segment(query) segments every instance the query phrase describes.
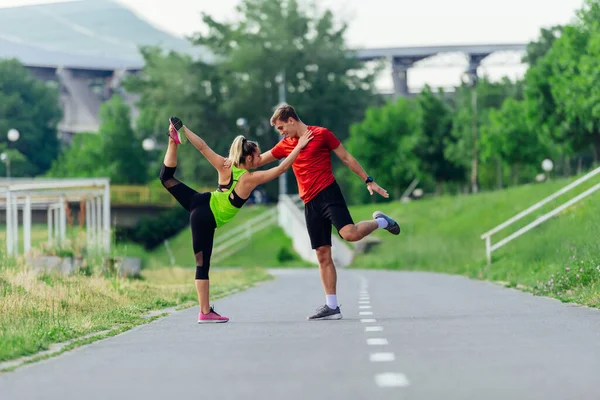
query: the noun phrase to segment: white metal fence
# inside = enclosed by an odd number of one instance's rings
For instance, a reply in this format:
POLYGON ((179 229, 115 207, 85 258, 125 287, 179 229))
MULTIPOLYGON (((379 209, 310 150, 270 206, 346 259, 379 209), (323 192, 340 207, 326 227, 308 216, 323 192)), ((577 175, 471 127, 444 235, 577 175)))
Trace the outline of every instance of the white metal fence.
POLYGON ((65 242, 66 234, 66 206, 68 202, 85 202, 86 227, 88 247, 96 251, 106 253, 110 252, 110 180, 106 178, 94 178, 92 179, 10 179, 0 181, 0 209, 4 209, 6 213, 6 254, 15 256, 19 254, 19 210, 21 211, 23 226, 23 247, 24 253, 28 253, 31 249, 32 210, 47 210, 48 242, 49 246, 60 245, 65 242))
POLYGON ((599 167, 549 196, 487 232, 481 235, 481 239, 485 240, 486 254, 488 265, 491 264, 492 252, 498 249, 559 213, 565 209, 576 203, 600 189, 600 184, 597 184, 577 196, 551 211, 539 217, 535 220, 497 243, 492 245, 492 236, 530 214, 556 198, 569 191, 600 173, 600 167, 599 167))

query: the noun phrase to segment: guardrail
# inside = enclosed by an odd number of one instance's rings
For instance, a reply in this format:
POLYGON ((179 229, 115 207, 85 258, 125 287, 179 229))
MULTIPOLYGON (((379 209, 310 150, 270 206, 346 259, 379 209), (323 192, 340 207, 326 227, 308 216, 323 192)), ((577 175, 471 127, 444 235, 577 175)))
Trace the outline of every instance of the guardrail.
MULTIPOLYGON (((178 204, 174 197, 165 189, 161 187, 125 185, 111 185, 111 203, 118 205, 143 205, 166 206, 164 207, 174 206, 178 204)), ((211 189, 205 188, 197 188, 196 190, 200 192, 211 191, 211 189)))
POLYGON ((500 231, 516 222, 526 216, 537 210, 544 205, 600 173, 600 167, 599 167, 549 196, 487 232, 481 235, 481 239, 485 241, 487 262, 490 266, 491 260, 492 252, 498 249, 559 213, 566 208, 576 203, 600 189, 600 184, 596 185, 551 211, 539 217, 529 224, 493 245, 491 241, 492 236, 500 231))

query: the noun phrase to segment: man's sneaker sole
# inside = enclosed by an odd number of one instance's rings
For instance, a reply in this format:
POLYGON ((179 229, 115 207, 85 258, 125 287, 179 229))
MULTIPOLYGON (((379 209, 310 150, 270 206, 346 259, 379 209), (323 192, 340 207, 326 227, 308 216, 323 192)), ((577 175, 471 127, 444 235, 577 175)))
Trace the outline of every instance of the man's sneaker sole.
POLYGON ((337 314, 321 317, 317 318, 313 318, 307 317, 307 320, 311 321, 326 320, 338 320, 342 319, 342 314, 340 313, 338 314, 337 314))

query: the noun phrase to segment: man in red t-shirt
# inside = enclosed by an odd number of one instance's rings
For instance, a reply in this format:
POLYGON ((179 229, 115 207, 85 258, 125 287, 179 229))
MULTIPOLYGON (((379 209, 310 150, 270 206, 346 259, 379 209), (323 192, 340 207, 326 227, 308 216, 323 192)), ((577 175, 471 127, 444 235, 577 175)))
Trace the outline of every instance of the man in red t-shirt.
POLYGON ((400 234, 400 228, 397 222, 380 211, 373 212, 373 220, 354 223, 342 193, 332 172, 331 155, 332 151, 355 173, 364 181, 371 195, 376 192, 386 198, 390 197, 387 191, 377 185, 354 158, 345 149, 341 143, 329 129, 316 126, 308 126, 301 121, 293 107, 283 104, 274 113, 270 122, 285 137, 270 150, 261 155, 261 165, 286 157, 295 148, 299 136, 308 129, 313 133, 313 138, 298 156, 292 165, 298 184, 299 194, 305 205, 305 217, 312 248, 316 250, 322 281, 326 295, 326 304, 318 309, 316 314, 308 317, 309 320, 338 319, 343 318, 337 302, 336 290, 337 276, 331 253, 331 239, 332 225, 334 225, 343 239, 352 242, 360 240, 379 228, 383 228, 396 235, 400 234))

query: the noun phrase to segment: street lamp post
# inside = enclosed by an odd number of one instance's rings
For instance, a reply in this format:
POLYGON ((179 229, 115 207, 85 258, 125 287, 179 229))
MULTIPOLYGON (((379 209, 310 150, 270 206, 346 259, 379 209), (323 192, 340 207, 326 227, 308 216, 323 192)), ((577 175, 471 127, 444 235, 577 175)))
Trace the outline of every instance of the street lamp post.
POLYGON ((477 82, 478 82, 477 69, 476 65, 469 65, 469 67, 465 73, 463 81, 466 81, 467 85, 471 88, 472 124, 472 135, 473 153, 471 178, 472 193, 479 193, 478 172, 479 160, 478 137, 478 125, 477 82))
MULTIPOLYGON (((9 180, 11 176, 10 171, 10 158, 7 152, 4 152, 0 154, 0 161, 4 162, 6 164, 7 172, 7 177, 9 180)), ((7 136, 9 142, 15 142, 20 138, 20 134, 18 130, 13 128, 8 131, 7 136)))
POLYGON ((0 154, 0 160, 6 164, 6 175, 9 180, 10 178, 10 160, 8 156, 5 152, 4 152, 0 154))
MULTIPOLYGON (((285 71, 281 71, 276 77, 276 82, 278 83, 279 95, 279 103, 280 105, 286 102, 285 76, 285 71)), ((287 194, 287 171, 282 174, 278 177, 279 189, 279 196, 287 194)), ((283 140, 284 136, 281 136, 279 140, 283 140)), ((280 160, 280 163, 284 161, 280 160)))

